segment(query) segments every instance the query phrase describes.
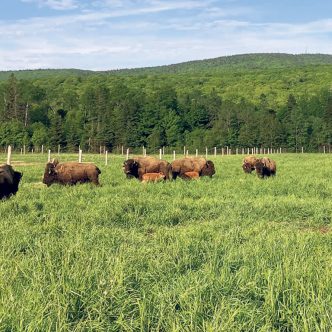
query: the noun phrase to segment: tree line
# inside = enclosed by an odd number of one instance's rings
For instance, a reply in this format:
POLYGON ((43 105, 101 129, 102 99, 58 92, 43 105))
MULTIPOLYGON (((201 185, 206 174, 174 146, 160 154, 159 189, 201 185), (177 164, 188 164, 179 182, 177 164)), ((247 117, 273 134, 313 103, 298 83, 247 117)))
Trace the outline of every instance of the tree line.
MULTIPOLYGON (((79 146, 86 151, 99 151, 99 146, 104 146, 110 151, 117 149, 120 145, 133 148, 146 147, 155 150, 165 146, 176 148, 184 145, 192 148, 219 147, 242 148, 255 147, 286 148, 292 151, 300 150, 302 146, 308 151, 315 151, 323 145, 332 145, 332 93, 327 84, 319 84, 313 93, 295 93, 283 91, 278 103, 274 103, 270 93, 260 92, 254 101, 246 91, 234 97, 223 93, 228 82, 213 86, 216 79, 209 74, 205 78, 210 84, 207 89, 203 78, 180 76, 173 74, 157 77, 146 75, 125 78, 111 75, 95 75, 59 77, 39 79, 17 79, 13 73, 9 78, 0 84, 0 147, 8 146, 38 148, 43 145, 54 150, 59 146, 66 151, 77 151, 79 146)), ((237 86, 237 91, 241 90, 241 86, 237 86)))

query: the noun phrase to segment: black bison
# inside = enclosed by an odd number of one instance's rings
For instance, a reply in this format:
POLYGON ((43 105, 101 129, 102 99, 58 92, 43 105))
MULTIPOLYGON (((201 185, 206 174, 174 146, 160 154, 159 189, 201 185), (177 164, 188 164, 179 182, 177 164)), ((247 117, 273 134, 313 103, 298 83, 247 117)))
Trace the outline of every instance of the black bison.
POLYGON ((170 178, 171 165, 167 161, 158 159, 153 157, 137 157, 135 158, 129 159, 124 162, 123 167, 124 172, 128 178, 133 177, 142 180, 143 174, 150 173, 161 173, 165 176, 165 180, 170 178))
POLYGON ((185 173, 188 172, 196 172, 201 176, 208 176, 212 177, 215 173, 215 169, 214 164, 213 162, 204 158, 196 157, 186 157, 188 158, 184 158, 175 160, 171 163, 172 169, 172 176, 174 180, 178 176, 182 178, 186 178, 185 173))
POLYGON ((251 156, 246 156, 243 160, 243 162, 242 167, 245 173, 253 173, 251 172, 255 170, 255 165, 258 160, 259 159, 255 156, 249 155, 251 156))
POLYGON ((258 159, 255 164, 256 174, 261 178, 272 176, 276 175, 276 162, 273 160, 266 157, 265 157, 258 159))
POLYGON ((14 170, 12 166, 5 164, 4 165, 0 165, 0 199, 2 199, 10 197, 11 195, 15 195, 17 193, 20 181, 23 175, 22 173, 15 171, 14 170))
POLYGON ((165 175, 162 173, 146 173, 142 175, 142 183, 151 182, 157 182, 165 180, 165 175))
POLYGON ((91 182, 97 185, 99 185, 98 177, 101 172, 97 166, 91 163, 68 162, 60 163, 56 160, 54 160, 46 164, 45 172, 43 179, 43 183, 49 186, 54 183, 57 183, 65 185, 73 185, 79 183, 91 182))

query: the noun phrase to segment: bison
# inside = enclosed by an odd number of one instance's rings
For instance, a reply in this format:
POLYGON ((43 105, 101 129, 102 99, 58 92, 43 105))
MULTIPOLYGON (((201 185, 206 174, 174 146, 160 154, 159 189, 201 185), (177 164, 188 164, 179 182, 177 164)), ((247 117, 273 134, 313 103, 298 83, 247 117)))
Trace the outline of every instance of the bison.
POLYGON ((179 175, 181 178, 185 178, 185 173, 188 172, 196 172, 201 176, 208 176, 212 177, 215 173, 215 169, 214 164, 212 161, 208 160, 208 162, 205 158, 195 157, 184 158, 175 160, 171 163, 172 169, 172 175, 173 179, 176 179, 179 175))
POLYGON ((249 155, 251 156, 246 156, 243 160, 243 162, 242 167, 245 173, 253 173, 251 172, 255 170, 255 165, 258 159, 256 156, 255 156, 249 155))
POLYGON ((276 175, 276 162, 273 160, 266 157, 264 157, 259 159, 258 159, 255 164, 256 174, 259 176, 257 177, 263 178, 276 175))
POLYGON ((129 159, 124 162, 123 167, 124 172, 129 179, 133 177, 142 180, 142 176, 147 173, 161 173, 165 176, 165 180, 170 178, 171 166, 167 161, 158 159, 153 157, 138 157, 129 159))
POLYGON ((54 183, 57 183, 65 185, 73 185, 79 183, 91 182, 95 184, 95 185, 99 185, 98 175, 102 173, 97 166, 92 163, 88 163, 68 162, 60 163, 56 160, 54 160, 46 164, 45 172, 43 179, 43 183, 49 186, 54 183))
POLYGON ((183 176, 183 179, 189 180, 194 179, 198 179, 199 177, 199 173, 194 171, 190 172, 185 172, 183 176))
POLYGON ((142 175, 142 183, 151 182, 156 182, 165 180, 165 175, 162 173, 146 173, 142 175))
POLYGON ((4 199, 16 194, 17 193, 20 181, 23 175, 21 172, 15 171, 11 165, 3 164, 5 165, 0 165, 0 199, 4 199))

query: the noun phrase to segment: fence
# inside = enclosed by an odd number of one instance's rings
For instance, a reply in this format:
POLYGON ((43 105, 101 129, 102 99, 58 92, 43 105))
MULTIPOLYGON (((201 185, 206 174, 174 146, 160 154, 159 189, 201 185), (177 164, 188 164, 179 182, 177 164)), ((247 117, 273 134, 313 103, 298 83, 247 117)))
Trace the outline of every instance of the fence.
MULTIPOLYGON (((173 160, 185 156, 205 156, 205 158, 212 157, 234 155, 247 155, 251 154, 256 155, 266 155, 288 153, 306 153, 304 146, 298 151, 290 151, 286 148, 262 148, 264 147, 236 148, 227 146, 225 147, 216 147, 210 148, 206 147, 204 151, 197 149, 189 149, 185 146, 180 150, 179 148, 175 149, 171 147, 163 147, 159 149, 148 149, 144 146, 140 149, 121 146, 121 149, 117 148, 115 154, 113 150, 114 155, 118 154, 127 159, 132 155, 140 155, 144 156, 151 155, 158 155, 161 160, 164 155, 172 155, 173 160)), ((44 154, 46 150, 44 146, 34 149, 35 148, 28 149, 24 146, 16 150, 17 153, 24 155, 28 153, 34 154, 44 154)), ((105 158, 105 165, 108 165, 109 152, 105 146, 100 146, 99 154, 105 158)), ((7 155, 7 164, 11 164, 11 155, 15 150, 12 146, 8 145, 4 150, 7 155)), ((331 153, 331 146, 324 146, 326 145, 320 147, 316 153, 331 153)), ((79 146, 78 151, 78 162, 83 162, 83 151, 79 146)), ((52 153, 51 149, 47 149, 47 159, 50 163, 52 153)), ((59 157, 62 152, 59 145, 55 152, 59 157)), ((307 151, 311 153, 313 151, 307 151)))

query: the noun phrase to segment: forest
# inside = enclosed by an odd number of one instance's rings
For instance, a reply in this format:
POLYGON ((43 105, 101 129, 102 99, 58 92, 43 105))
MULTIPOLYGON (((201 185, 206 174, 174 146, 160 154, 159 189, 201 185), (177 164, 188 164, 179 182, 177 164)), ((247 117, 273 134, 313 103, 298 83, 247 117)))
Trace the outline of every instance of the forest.
POLYGON ((109 151, 115 151, 121 146, 139 150, 144 145, 151 153, 162 147, 178 149, 184 145, 191 149, 202 149, 215 147, 246 148, 254 147, 285 148, 289 151, 299 151, 303 146, 306 151, 318 151, 321 147, 332 145, 332 55, 249 54, 197 61, 168 66, 98 72, 71 69, 61 70, 33 70, 10 72, 0 72, 0 147, 4 148, 10 144, 17 150, 25 146, 30 150, 39 150, 41 146, 55 150, 60 146, 62 151, 77 151, 79 145, 84 151, 97 152, 102 145, 109 151))

